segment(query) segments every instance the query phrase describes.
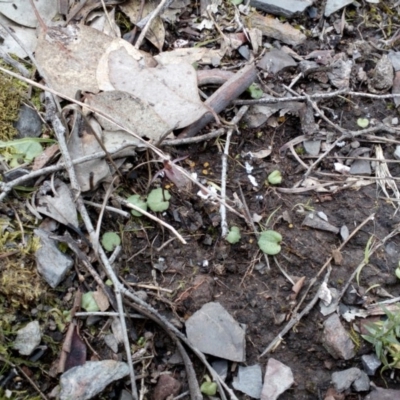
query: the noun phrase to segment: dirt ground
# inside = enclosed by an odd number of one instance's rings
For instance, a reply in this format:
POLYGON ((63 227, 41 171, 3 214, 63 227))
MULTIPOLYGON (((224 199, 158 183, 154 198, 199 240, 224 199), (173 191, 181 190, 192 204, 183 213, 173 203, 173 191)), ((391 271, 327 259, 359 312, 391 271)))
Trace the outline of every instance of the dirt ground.
MULTIPOLYGON (((184 330, 184 322, 203 305, 216 300, 240 323, 246 325, 246 365, 260 363, 264 371, 269 356, 258 358, 290 318, 304 291, 343 240, 339 234, 309 228, 302 224, 306 214, 312 210, 324 212, 330 224, 339 228, 345 225, 351 232, 372 214, 376 217, 361 229, 343 248, 341 262, 333 263, 328 285, 341 291, 355 269, 363 260, 369 238, 383 239, 398 227, 400 216, 396 211, 397 205, 388 201, 374 182, 357 190, 345 188, 339 184, 335 190, 286 193, 280 189, 291 188, 303 178, 304 170, 289 151, 279 151, 283 146, 302 134, 297 115, 286 114, 273 128, 267 124, 255 129, 248 128, 245 123, 239 123, 239 132, 233 134, 229 151, 227 183, 227 198, 232 199, 235 192, 241 199, 241 191, 251 215, 255 213, 266 219, 271 216, 268 227, 280 233, 283 238, 281 254, 269 258, 270 267, 266 266, 253 232, 244 219, 228 212, 228 225, 240 227, 242 237, 239 243, 232 245, 221 238, 219 204, 200 199, 197 187, 182 191, 165 179, 156 181, 152 187, 165 185, 172 195, 170 208, 158 216, 182 234, 188 244, 183 245, 159 224, 143 218, 124 219, 106 211, 101 230, 119 232, 122 239, 122 251, 114 265, 117 275, 137 290, 147 284, 153 288, 146 290, 149 304, 184 330), (261 185, 254 187, 249 180, 245 169, 246 153, 270 148, 272 152, 267 158, 251 161, 254 168, 252 174, 261 185), (294 300, 292 286, 279 270, 277 263, 295 280, 305 276, 303 289, 294 300), (273 170, 281 171, 283 182, 277 186, 262 184, 273 170)), ((286 336, 272 355, 293 370, 295 384, 278 399, 323 399, 330 384, 332 372, 361 366, 360 356, 373 352, 372 346, 361 339, 353 329, 358 320, 345 325, 356 345, 356 357, 348 361, 338 360, 330 356, 321 343, 324 318, 316 305, 286 336)), ((400 259, 400 237, 395 236, 372 256, 360 275, 360 285, 352 283, 371 302, 383 300, 376 292, 377 285, 395 297, 400 296, 400 284, 394 273, 400 259)), ((342 97, 318 101, 318 106, 326 111, 326 115, 338 115, 336 122, 343 129, 358 130, 357 119, 362 115, 379 122, 388 117, 399 117, 392 100, 342 97)), ((223 136, 203 143, 163 148, 173 158, 188 157, 178 163, 189 172, 196 172, 199 178, 221 185, 222 150, 226 141, 223 136)), ((183 385, 182 392, 187 390, 183 365, 168 365, 166 361, 177 349, 161 327, 145 319, 132 319, 134 334, 138 339, 150 331, 153 335, 152 357, 144 383, 149 390, 150 399, 155 383, 151 373, 169 370, 183 385)), ((379 7, 364 2, 358 14, 350 7, 347 15, 354 29, 346 30, 336 46, 311 38, 296 48, 298 54, 305 55, 316 49, 327 48, 345 52, 354 40, 374 40, 380 36, 374 21, 368 24, 368 16, 385 12, 385 1, 379 7)), ((49 350, 40 361, 41 365, 27 363, 24 369, 39 382, 42 391, 49 392, 58 381, 48 373, 57 360, 63 337, 49 317, 42 317, 48 321, 44 333, 49 350)), ((120 196, 145 192, 151 177, 157 172, 156 164, 147 165, 149 154, 140 151, 136 156, 126 159, 126 165, 144 165, 135 169, 125 169, 117 191, 120 196)), ((40 304, 46 310, 55 307, 71 308, 73 300, 70 294, 79 287, 78 273, 84 273, 78 268, 69 274, 61 286, 51 292, 52 304, 40 304)), ((102 321, 92 326, 83 323, 80 332, 91 348, 89 352, 105 359, 116 357, 101 339, 102 321)), ((318 176, 321 182, 342 182, 348 177, 336 173, 334 164, 345 152, 338 149, 325 158, 309 176, 318 176)), ((400 389, 400 376, 397 369, 374 375, 373 382, 379 386, 400 389)), ((38 304, 28 303, 13 312, 17 322, 21 324, 29 320, 38 304)), ((22 391, 19 399, 32 398, 36 394, 24 379, 16 379, 8 387, 22 391)), ((332 90, 330 85, 302 77, 297 87, 311 92, 314 88, 332 90)), ((26 211, 23 197, 14 192, 6 201, 1 213, 12 207, 26 211)), ((386 159, 392 160, 397 141, 394 136, 381 134, 388 140, 381 144, 386 159)), ((366 72, 372 70, 384 52, 377 51, 366 57, 362 64, 366 72)), ((109 386, 99 399, 118 399, 124 384, 109 386)), ((292 25, 303 25, 310 31, 319 22, 304 15, 290 21, 292 25)), ((282 83, 290 84, 294 74, 289 73, 266 82, 272 90, 282 83)), ((1 291, 2 315, 11 315, 12 301, 1 291)), ((346 140, 346 146, 357 140, 361 146, 373 148, 375 143, 365 136, 346 140)), ((351 89, 367 92, 366 84, 357 82, 355 67, 351 79, 351 89)), ((85 198, 102 204, 104 189, 100 187, 85 198)), ((206 372, 204 366, 191 354, 199 380, 206 372)), ((307 163, 312 159, 305 154, 302 144, 295 145, 296 154, 307 163)), ((393 177, 399 177, 400 166, 397 161, 387 164, 393 177)), ((303 307, 314 297, 319 286, 315 284, 307 295, 303 307)), ((10 368, 0 357, 0 376, 6 375, 10 368)), ((336 132, 322 120, 318 120, 320 130, 336 132)), ((363 399, 365 394, 349 393, 345 399, 363 399)), ((180 28, 185 27, 183 21, 169 34, 175 39, 180 28)), ((234 114, 234 106, 222 114, 228 121, 234 114)), ((89 208, 92 221, 98 220, 98 209, 89 208)), ((226 382, 231 382, 237 365, 233 365, 226 382)), ((88 280, 83 285, 88 289, 94 289, 95 284, 88 280)), ((22 221, 32 228, 32 220, 28 217, 22 221)), ((13 353, 13 362, 18 362, 18 356, 13 353)), ((236 392, 240 400, 247 397, 236 392)), ((124 358, 122 349, 117 357, 124 358)), ((398 15, 392 19, 397 24, 398 15)))

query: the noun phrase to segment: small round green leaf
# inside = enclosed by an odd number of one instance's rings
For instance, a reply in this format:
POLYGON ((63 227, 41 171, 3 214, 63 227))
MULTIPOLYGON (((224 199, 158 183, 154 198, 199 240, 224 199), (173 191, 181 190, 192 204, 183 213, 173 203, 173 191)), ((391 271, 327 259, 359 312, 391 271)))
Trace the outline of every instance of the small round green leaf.
POLYGON ((238 243, 241 237, 239 228, 235 226, 232 226, 227 236, 226 235, 226 240, 231 244, 233 244, 238 243))
POLYGON ((369 120, 366 118, 358 118, 357 121, 357 125, 362 128, 367 128, 369 124, 369 120))
POLYGON ((215 382, 211 382, 205 381, 207 382, 203 382, 200 388, 201 392, 206 395, 209 396, 213 396, 216 394, 217 390, 217 385, 215 382))
MULTIPOLYGON (((145 211, 147 211, 147 203, 142 199, 140 195, 136 194, 127 198, 127 202, 128 202, 136 206, 145 211)), ((143 214, 138 211, 134 210, 131 210, 132 215, 137 217, 141 217, 143 214)))
POLYGON ((263 95, 264 94, 262 90, 257 83, 253 83, 247 89, 253 99, 260 99, 263 95))
POLYGON ((278 232, 271 230, 267 230, 269 231, 263 231, 260 235, 259 239, 258 240, 258 244, 261 250, 265 253, 269 255, 278 255, 281 250, 280 242, 282 241, 282 237, 278 232))
POLYGON ((282 176, 280 171, 278 170, 276 170, 272 172, 268 175, 268 182, 272 185, 277 185, 281 183, 282 181, 282 176))
POLYGON ((107 232, 103 234, 102 239, 101 241, 102 245, 106 251, 112 251, 114 250, 116 246, 120 245, 121 241, 119 235, 114 232, 107 232))
POLYGON ((164 190, 161 188, 156 188, 158 189, 153 189, 149 194, 147 200, 147 204, 150 209, 154 212, 161 212, 167 210, 169 206, 169 201, 171 197, 171 196, 168 190, 164 190))
POLYGON ((395 274, 398 279, 400 279, 400 267, 398 267, 397 269, 396 267, 395 274))
POLYGON ((82 295, 81 303, 81 307, 88 312, 95 312, 100 310, 93 296, 93 292, 88 292, 82 295))

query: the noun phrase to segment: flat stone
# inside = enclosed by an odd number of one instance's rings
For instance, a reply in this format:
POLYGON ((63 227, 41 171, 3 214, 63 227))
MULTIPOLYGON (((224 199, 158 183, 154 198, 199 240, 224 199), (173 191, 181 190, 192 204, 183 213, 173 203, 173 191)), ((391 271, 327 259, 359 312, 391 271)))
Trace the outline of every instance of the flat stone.
POLYGON ((19 113, 18 120, 14 123, 14 127, 18 130, 17 138, 36 137, 40 137, 42 130, 42 122, 36 110, 29 107, 22 103, 19 113))
POLYGON ((102 361, 87 361, 84 365, 75 367, 62 374, 60 378, 60 383, 61 389, 60 396, 60 400, 68 400, 72 399, 77 400, 85 400, 90 399, 103 391, 108 385, 114 381, 121 379, 129 374, 129 368, 127 363, 110 360, 104 360, 102 361))
POLYGON ((371 171, 372 173, 370 162, 366 160, 355 160, 352 164, 350 170, 350 174, 357 175, 371 175, 371 171))
POLYGON ((311 228, 322 230, 334 233, 336 234, 339 233, 339 228, 338 228, 323 220, 314 213, 308 213, 302 223, 303 226, 307 226, 311 228))
POLYGON ((41 229, 35 229, 34 232, 36 236, 40 238, 40 247, 35 254, 37 267, 38 271, 52 288, 56 288, 64 278, 73 265, 73 261, 71 257, 65 254, 58 249, 56 241, 49 238, 49 232, 41 229))
POLYGON ((38 321, 32 321, 27 324, 24 328, 22 328, 17 331, 17 336, 14 342, 13 347, 14 349, 18 350, 20 354, 28 356, 32 354, 32 353, 39 345, 41 341, 41 337, 40 326, 38 321))
MULTIPOLYGON (((400 94, 400 71, 396 71, 394 77, 392 89, 392 94, 400 94)), ((393 99, 397 108, 400 104, 400 97, 397 96, 393 98, 393 99)))
POLYGON ((361 359, 364 371, 369 375, 371 376, 375 375, 377 369, 381 366, 381 362, 376 355, 377 354, 371 353, 373 354, 369 354, 361 356, 361 359))
POLYGON ((261 400, 276 400, 279 396, 293 385, 294 381, 293 374, 290 368, 284 364, 277 360, 270 358, 268 362, 264 379, 264 383, 261 394, 261 400))
POLYGON ((359 378, 354 381, 352 386, 354 390, 358 392, 365 391, 369 391, 370 387, 370 380, 367 374, 363 371, 361 371, 359 378))
POLYGON ((324 326, 323 337, 322 343, 325 348, 334 358, 339 359, 349 360, 355 356, 354 345, 349 335, 342 325, 339 317, 337 314, 333 314, 324 322, 324 326))
POLYGON ((272 49, 264 55, 262 59, 258 62, 257 66, 262 69, 270 73, 275 74, 290 67, 295 67, 298 65, 291 56, 281 50, 276 49, 272 49))
POLYGON ((302 143, 307 154, 314 156, 320 155, 319 154, 321 146, 321 140, 307 140, 302 143))
POLYGON ((354 0, 327 0, 324 13, 325 17, 328 17, 333 13, 341 9, 354 2, 354 0))
POLYGON ((236 320, 217 302, 211 302, 206 304, 199 310, 192 315, 186 322, 186 331, 189 341, 202 352, 221 358, 238 362, 245 362, 245 332, 236 320))
POLYGON ((375 387, 375 388, 371 393, 366 396, 364 400, 395 400, 400 399, 400 390, 386 389, 375 387))
POLYGON ((348 369, 343 371, 335 372, 332 374, 332 382, 336 391, 340 393, 350 388, 350 387, 354 381, 358 379, 361 375, 361 370, 357 368, 350 368, 348 369))
POLYGON ((213 368, 220 377, 225 381, 226 378, 228 373, 228 362, 225 360, 224 360, 220 359, 222 360, 217 360, 215 361, 211 364, 213 368))
POLYGON ((238 375, 234 379, 232 385, 235 389, 240 391, 244 393, 253 398, 258 399, 261 397, 261 393, 263 385, 262 382, 262 373, 260 364, 256 364, 248 367, 239 366, 238 375))
POLYGON ((250 3, 251 6, 271 14, 281 16, 287 17, 291 17, 297 13, 302 13, 309 7, 313 4, 313 0, 251 0, 250 3))

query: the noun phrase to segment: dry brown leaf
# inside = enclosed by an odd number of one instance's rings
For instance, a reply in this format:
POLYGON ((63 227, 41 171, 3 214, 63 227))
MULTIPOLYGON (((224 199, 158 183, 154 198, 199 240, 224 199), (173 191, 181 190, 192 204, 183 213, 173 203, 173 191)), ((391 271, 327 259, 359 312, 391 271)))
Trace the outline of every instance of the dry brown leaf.
POLYGON ((97 289, 97 290, 92 293, 93 297, 101 312, 105 312, 109 307, 110 305, 109 301, 107 297, 103 291, 99 286, 97 289))
POLYGON ((44 167, 52 158, 59 150, 59 148, 58 144, 53 144, 45 149, 40 155, 35 158, 32 168, 32 172, 40 169, 44 167))
MULTIPOLYGON (((140 20, 142 19, 155 10, 159 3, 159 1, 153 0, 149 0, 145 1, 142 15, 140 17, 141 0, 131 0, 124 3, 119 6, 122 11, 128 16, 132 24, 136 24, 140 20)), ((163 22, 160 17, 156 17, 153 21, 146 35, 146 39, 147 39, 161 52, 165 39, 165 30, 163 22)))
POLYGON ((162 119, 166 121, 170 129, 179 129, 187 126, 201 118, 208 110, 201 101, 198 92, 196 71, 191 65, 183 63, 178 65, 169 65, 150 68, 141 66, 140 53, 132 50, 133 47, 126 43, 121 44, 115 41, 109 47, 100 60, 97 74, 100 90, 118 90, 127 92, 144 101, 148 102, 162 119))
MULTIPOLYGON (((138 135, 152 140, 157 141, 170 130, 167 124, 154 110, 154 109, 145 102, 126 92, 120 91, 109 91, 94 95, 87 96, 86 101, 88 104, 105 113, 112 116, 114 120, 123 126, 130 129, 138 135)), ((121 132, 119 127, 103 118, 98 116, 97 119, 105 131, 103 132, 104 138, 104 143, 108 151, 112 151, 115 147, 127 142, 136 142, 138 146, 140 143, 136 138, 129 134, 121 132)))
POLYGON ((206 64, 218 65, 224 55, 223 51, 204 47, 202 48, 181 48, 166 52, 163 52, 158 55, 154 57, 161 65, 186 63, 191 64, 197 63, 206 64))

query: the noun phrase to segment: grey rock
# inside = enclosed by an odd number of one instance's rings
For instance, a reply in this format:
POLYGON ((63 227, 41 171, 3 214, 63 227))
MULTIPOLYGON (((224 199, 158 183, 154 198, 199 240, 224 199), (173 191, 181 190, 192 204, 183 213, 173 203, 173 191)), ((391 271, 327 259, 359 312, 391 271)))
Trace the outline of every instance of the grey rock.
POLYGON ((302 13, 309 7, 313 4, 313 0, 251 0, 250 5, 258 9, 275 15, 287 17, 291 17, 297 13, 302 13))
POLYGON ((22 103, 19 113, 18 120, 14 124, 15 128, 19 131, 18 132, 17 138, 35 137, 39 137, 42 132, 42 122, 36 110, 33 109, 22 103))
POLYGON ((394 75, 394 71, 391 60, 385 53, 378 62, 375 67, 372 78, 368 84, 368 88, 371 92, 375 93, 379 93, 389 90, 393 85, 394 75))
POLYGON ((314 156, 316 156, 319 154, 321 146, 321 140, 307 140, 302 143, 307 154, 314 156))
POLYGON ((192 315, 186 322, 186 328, 187 336, 190 342, 201 351, 207 354, 237 362, 245 362, 245 332, 227 311, 218 302, 211 302, 206 304, 199 310, 192 315))
POLYGON ((60 382, 61 389, 60 396, 60 400, 68 400, 72 399, 77 400, 85 400, 90 399, 105 389, 105 387, 114 381, 121 379, 129 374, 129 368, 127 363, 114 361, 115 360, 105 360, 101 361, 87 361, 84 365, 72 368, 63 374, 61 375, 60 382))
POLYGON ((217 360, 211 363, 213 368, 220 377, 225 381, 226 378, 228 373, 228 362, 225 360, 224 360, 220 359, 222 360, 217 360))
POLYGON ((261 391, 263 386, 262 381, 262 373, 260 364, 256 364, 248 367, 239 366, 238 375, 234 379, 232 385, 235 389, 240 391, 244 393, 253 398, 258 399, 261 397, 261 391))
POLYGON ((329 288, 330 291, 332 296, 332 300, 330 304, 329 305, 325 305, 321 300, 320 305, 320 310, 321 314, 325 316, 329 315, 333 313, 337 310, 338 306, 339 291, 337 289, 333 288, 329 288))
POLYGON ((64 278, 73 265, 73 261, 71 257, 61 252, 57 246, 57 242, 49 238, 49 232, 41 229, 35 229, 33 233, 40 238, 41 247, 37 250, 35 254, 38 272, 40 273, 49 285, 53 288, 57 287, 64 278))
POLYGON ((386 389, 385 389, 377 387, 371 393, 366 396, 364 400, 396 400, 400 399, 400 390, 386 389))
POLYGON ((124 389, 121 392, 119 397, 118 400, 133 400, 133 398, 130 392, 124 389))
POLYGON ((395 71, 400 71, 400 52, 396 52, 390 51, 388 55, 389 58, 395 71))
POLYGON ((261 394, 261 400, 275 400, 284 392, 291 387, 294 382, 293 374, 290 368, 277 360, 270 358, 268 362, 264 379, 264 383, 261 394))
POLYGON ((345 225, 343 225, 340 229, 340 234, 343 241, 345 241, 349 236, 349 230, 347 226, 345 225))
POLYGON ((239 53, 244 59, 249 60, 251 56, 250 50, 248 45, 242 45, 244 46, 240 46, 238 50, 239 53))
POLYGON ((362 364, 364 369, 367 374, 371 376, 375 375, 377 369, 381 366, 381 362, 376 355, 377 354, 369 354, 361 356, 361 358, 362 364))
POLYGON ((361 371, 359 378, 354 381, 352 386, 354 390, 358 392, 365 391, 369 391, 370 387, 370 381, 368 375, 363 371, 361 371))
POLYGON ((109 334, 104 336, 104 341, 109 348, 115 353, 119 352, 118 351, 118 343, 114 335, 113 334, 109 334))
POLYGON ((324 327, 322 343, 325 348, 334 358, 339 359, 349 360, 355 356, 354 345, 349 335, 342 325, 339 318, 338 314, 332 314, 324 323, 324 327))
POLYGON ((331 232, 336 234, 339 233, 339 228, 336 227, 318 217, 315 213, 308 213, 302 223, 303 226, 307 226, 312 228, 326 231, 331 232))
POLYGON ((354 381, 358 379, 361 375, 361 370, 357 368, 350 368, 348 369, 343 371, 335 372, 332 374, 332 382, 336 391, 340 393, 350 388, 350 387, 354 381))
POLYGON ((325 17, 328 17, 333 13, 339 10, 352 3, 353 3, 354 0, 327 0, 324 13, 325 17))
POLYGON ((14 342, 13 347, 14 349, 18 350, 20 354, 28 356, 32 354, 32 353, 39 345, 41 341, 41 337, 40 326, 38 321, 32 321, 27 324, 24 328, 22 328, 17 331, 17 336, 14 342))
POLYGON ((270 73, 275 74, 287 68, 297 66, 297 64, 292 57, 283 51, 276 49, 272 49, 264 55, 262 59, 258 62, 257 66, 262 69, 270 73))
POLYGON ((174 365, 178 365, 183 364, 183 360, 181 354, 176 350, 168 359, 168 364, 174 365))
POLYGON ((366 160, 355 160, 352 164, 350 170, 350 174, 357 175, 370 175, 372 171, 371 168, 370 162, 366 160))

